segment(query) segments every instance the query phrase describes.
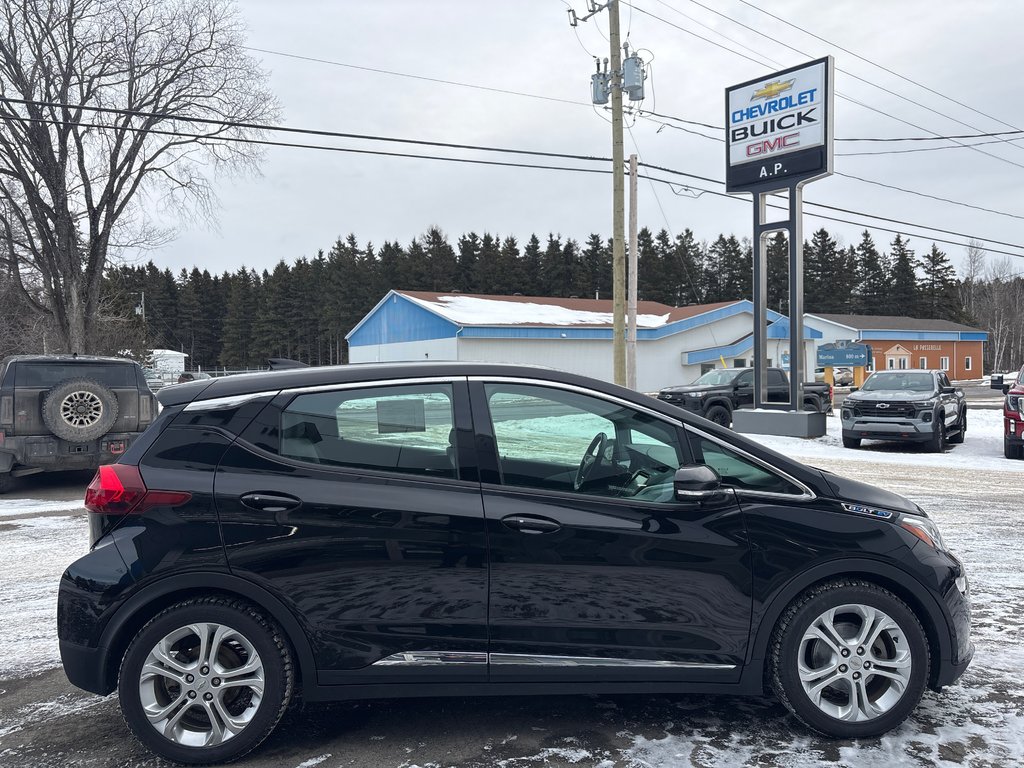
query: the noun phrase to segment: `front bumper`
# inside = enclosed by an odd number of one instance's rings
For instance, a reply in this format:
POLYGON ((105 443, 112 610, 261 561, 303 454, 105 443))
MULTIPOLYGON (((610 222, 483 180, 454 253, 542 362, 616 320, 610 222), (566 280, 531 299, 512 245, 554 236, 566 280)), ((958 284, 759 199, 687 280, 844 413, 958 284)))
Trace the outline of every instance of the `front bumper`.
POLYGON ((658 399, 680 408, 695 413, 700 414, 702 410, 702 398, 698 397, 691 398, 672 395, 666 396, 659 394, 658 399))

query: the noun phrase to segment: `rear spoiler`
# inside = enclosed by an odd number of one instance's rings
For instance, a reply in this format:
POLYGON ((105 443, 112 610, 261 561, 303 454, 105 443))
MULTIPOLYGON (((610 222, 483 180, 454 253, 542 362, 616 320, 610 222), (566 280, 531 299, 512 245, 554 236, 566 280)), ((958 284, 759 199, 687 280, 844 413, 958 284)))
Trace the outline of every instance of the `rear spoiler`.
POLYGON ((154 394, 163 407, 166 407, 188 403, 199 397, 204 390, 218 379, 204 379, 172 385, 168 385, 161 388, 154 394))

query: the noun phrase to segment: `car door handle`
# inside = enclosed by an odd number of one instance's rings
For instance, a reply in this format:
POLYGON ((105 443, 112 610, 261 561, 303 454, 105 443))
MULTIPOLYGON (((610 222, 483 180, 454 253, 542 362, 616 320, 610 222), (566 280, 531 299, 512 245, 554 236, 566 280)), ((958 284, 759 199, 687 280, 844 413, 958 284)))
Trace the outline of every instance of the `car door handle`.
POLYGON ((514 530, 529 534, 535 534, 548 533, 557 531, 561 528, 561 524, 554 520, 545 517, 526 515, 510 515, 503 518, 501 521, 504 525, 514 530))
POLYGON ((240 499, 243 506, 254 510, 274 513, 287 511, 295 509, 301 505, 301 500, 288 495, 256 492, 243 495, 240 499))

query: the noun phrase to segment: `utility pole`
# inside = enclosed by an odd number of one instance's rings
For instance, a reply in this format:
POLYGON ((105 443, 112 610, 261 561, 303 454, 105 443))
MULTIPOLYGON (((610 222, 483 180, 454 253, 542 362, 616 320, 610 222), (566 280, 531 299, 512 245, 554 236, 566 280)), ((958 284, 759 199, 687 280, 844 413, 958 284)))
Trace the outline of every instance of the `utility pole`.
POLYGON ((586 21, 604 10, 609 11, 609 35, 610 59, 605 59, 602 73, 601 62, 597 60, 597 71, 591 75, 591 95, 593 103, 603 105, 611 101, 613 182, 613 245, 612 252, 613 274, 613 379, 616 384, 627 385, 626 302, 626 273, 624 231, 625 225, 624 159, 623 140, 623 90, 628 94, 630 101, 642 101, 644 97, 644 81, 647 76, 642 59, 634 52, 623 61, 620 28, 619 0, 608 0, 601 6, 594 0, 587 0, 587 14, 580 16, 570 7, 568 11, 570 26, 575 27, 581 21, 586 21))
POLYGON ((626 355, 627 369, 626 386, 635 390, 637 386, 637 321, 638 265, 637 201, 638 179, 637 175, 638 159, 636 154, 631 154, 629 159, 630 181, 629 238, 629 259, 628 278, 626 355))
POLYGON ((611 78, 612 146, 613 181, 613 379, 616 384, 626 385, 625 316, 625 300, 624 195, 623 103, 619 4, 618 0, 608 0, 611 78))

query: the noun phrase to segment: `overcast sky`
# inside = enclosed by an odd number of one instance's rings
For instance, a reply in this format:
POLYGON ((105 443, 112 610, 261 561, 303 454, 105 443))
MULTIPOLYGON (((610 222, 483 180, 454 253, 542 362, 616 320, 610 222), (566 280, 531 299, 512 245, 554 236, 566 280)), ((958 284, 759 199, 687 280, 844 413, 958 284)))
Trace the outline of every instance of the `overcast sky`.
MULTIPOLYGON (((259 53, 288 126, 565 153, 611 156, 611 130, 606 114, 588 105, 592 54, 608 56, 607 11, 572 30, 567 21, 569 2, 582 16, 586 0, 241 0, 251 47, 576 102, 570 103, 493 92, 259 53)), ((622 3, 622 34, 654 64, 643 109, 722 126, 725 87, 831 53, 839 68, 873 83, 836 71, 837 92, 901 119, 892 119, 840 97, 835 100, 836 138, 896 137, 1005 131, 1024 126, 1022 90, 1024 2, 960 2, 866 0, 699 0, 728 19, 686 0, 635 0, 633 10, 622 3), (835 44, 990 116, 969 110, 857 59, 835 44), (836 45, 827 44, 757 11, 758 5, 836 45), (947 118, 880 90, 879 85, 945 114, 947 118), (665 23, 674 24, 742 54, 732 53, 665 23)), ((611 177, 271 147, 258 177, 218 183, 221 206, 217 228, 187 225, 173 243, 147 256, 174 270, 195 264, 216 271, 270 267, 279 260, 312 255, 353 231, 361 242, 408 241, 436 224, 454 240, 468 230, 520 237, 555 232, 583 240, 591 231, 611 235, 611 177)), ((949 142, 880 143, 836 142, 836 171, 1015 215, 997 215, 834 176, 807 186, 805 199, 1020 245, 992 247, 1024 254, 1024 139, 978 147, 995 158, 964 148, 907 154, 845 157, 839 153, 921 148, 949 142)), ((750 235, 750 198, 693 197, 662 184, 641 183, 640 225, 679 233, 689 226, 702 241, 723 232, 750 235)), ((724 143, 661 126, 671 120, 629 119, 625 154, 636 151, 644 161, 716 179, 724 178, 724 143)), ((594 167, 584 164, 336 139, 340 146, 594 167)), ((845 243, 856 242, 863 227, 806 217, 805 234, 824 224, 845 243)), ((924 252, 932 239, 913 235, 910 246, 924 252)), ((874 229, 876 242, 887 245, 893 234, 874 229)), ((958 262, 964 248, 942 245, 958 262)))

